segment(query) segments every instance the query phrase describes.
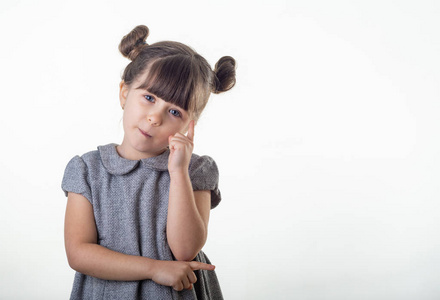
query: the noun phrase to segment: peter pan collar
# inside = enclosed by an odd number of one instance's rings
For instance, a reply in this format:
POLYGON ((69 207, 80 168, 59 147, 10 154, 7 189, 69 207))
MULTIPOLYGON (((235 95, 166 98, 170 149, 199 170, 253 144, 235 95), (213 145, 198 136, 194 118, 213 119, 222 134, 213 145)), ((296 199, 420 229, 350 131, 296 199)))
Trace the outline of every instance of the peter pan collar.
POLYGON ((117 144, 107 144, 109 145, 98 146, 98 150, 101 158, 102 163, 108 172, 114 175, 123 175, 128 173, 140 166, 162 171, 168 171, 168 161, 169 151, 168 149, 163 153, 157 156, 149 158, 138 160, 132 160, 126 159, 120 156, 117 152, 116 148, 117 144))

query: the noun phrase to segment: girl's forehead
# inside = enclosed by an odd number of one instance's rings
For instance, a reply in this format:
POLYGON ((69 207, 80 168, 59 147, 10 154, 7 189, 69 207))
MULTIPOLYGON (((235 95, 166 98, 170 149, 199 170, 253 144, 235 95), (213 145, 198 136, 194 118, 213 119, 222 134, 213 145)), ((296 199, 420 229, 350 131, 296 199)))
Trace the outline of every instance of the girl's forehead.
POLYGON ((150 73, 148 67, 147 69, 136 77, 132 84, 132 88, 139 89, 148 90, 148 88, 156 89, 159 86, 161 86, 168 83, 164 82, 161 82, 164 80, 160 80, 156 74, 152 74, 150 73))

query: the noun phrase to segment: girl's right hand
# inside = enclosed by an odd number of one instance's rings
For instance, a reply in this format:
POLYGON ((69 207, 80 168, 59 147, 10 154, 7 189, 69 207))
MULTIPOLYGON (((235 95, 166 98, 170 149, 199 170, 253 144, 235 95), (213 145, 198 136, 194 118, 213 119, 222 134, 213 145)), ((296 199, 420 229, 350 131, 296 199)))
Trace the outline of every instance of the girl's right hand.
POLYGON ((152 280, 159 284, 167 286, 171 286, 174 290, 179 291, 186 289, 192 289, 193 285, 197 280, 194 270, 214 270, 216 266, 196 261, 187 262, 183 261, 162 261, 158 260, 154 263, 152 280))

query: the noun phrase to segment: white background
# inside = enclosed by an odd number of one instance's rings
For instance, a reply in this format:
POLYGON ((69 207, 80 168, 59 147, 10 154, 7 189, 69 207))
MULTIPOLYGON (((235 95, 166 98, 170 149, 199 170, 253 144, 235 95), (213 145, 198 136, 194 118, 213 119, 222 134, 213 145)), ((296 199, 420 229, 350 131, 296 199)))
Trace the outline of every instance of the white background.
POLYGON ((196 153, 212 155, 220 166, 223 201, 211 214, 209 239, 204 249, 216 266, 225 299, 440 299, 440 184, 439 134, 440 98, 440 5, 438 1, 172 1, 1 1, 0 8, 1 159, 0 164, 0 299, 65 299, 69 297, 74 272, 68 267, 63 244, 63 222, 66 200, 60 188, 64 168, 71 157, 111 142, 120 143, 122 135, 121 110, 118 101, 118 83, 127 61, 117 50, 120 39, 139 23, 148 25, 151 33, 147 41, 176 40, 192 46, 213 65, 223 55, 232 55, 238 63, 236 88, 222 95, 213 96, 196 129, 196 153))

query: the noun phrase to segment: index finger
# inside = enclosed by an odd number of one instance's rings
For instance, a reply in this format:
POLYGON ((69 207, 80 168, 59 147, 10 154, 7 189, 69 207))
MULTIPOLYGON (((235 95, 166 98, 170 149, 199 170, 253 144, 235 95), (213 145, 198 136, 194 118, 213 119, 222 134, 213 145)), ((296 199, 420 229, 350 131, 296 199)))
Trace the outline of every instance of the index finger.
POLYGON ((187 136, 192 142, 194 138, 194 133, 195 121, 193 120, 191 120, 189 124, 187 136))
POLYGON ((213 265, 200 262, 195 261, 191 261, 190 264, 190 268, 191 266, 192 270, 214 270, 215 268, 215 266, 213 265))

